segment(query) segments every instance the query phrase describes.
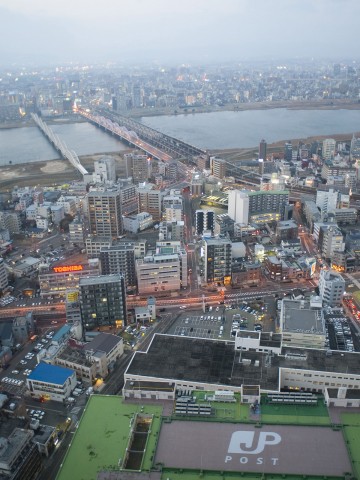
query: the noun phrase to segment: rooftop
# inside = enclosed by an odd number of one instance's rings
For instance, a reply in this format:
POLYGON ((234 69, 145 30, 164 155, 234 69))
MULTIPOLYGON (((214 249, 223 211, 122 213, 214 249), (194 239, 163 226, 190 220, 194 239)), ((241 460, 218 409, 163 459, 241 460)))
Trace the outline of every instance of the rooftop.
POLYGON ((282 327, 284 332, 292 331, 293 332, 298 331, 321 334, 325 334, 325 328, 320 309, 310 309, 310 303, 303 300, 288 300, 284 299, 282 308, 284 309, 283 318, 285 319, 282 327))
POLYGON ((234 342, 229 342, 206 339, 155 334, 147 352, 136 352, 126 372, 127 374, 151 377, 156 377, 160 379, 190 381, 202 383, 227 385, 240 387, 243 383, 252 385, 260 384, 262 389, 278 390, 279 368, 290 368, 294 369, 344 373, 360 375, 360 369, 359 354, 347 352, 333 351, 329 354, 324 350, 318 350, 288 347, 283 347, 281 356, 273 356, 269 364, 266 353, 251 351, 242 351, 240 364, 240 351, 235 352, 234 342))
POLYGON ((31 380, 59 385, 63 386, 67 379, 74 374, 74 370, 41 362, 36 366, 32 372, 28 377, 28 380, 31 381, 31 380))
POLYGON ((85 345, 84 349, 87 351, 91 350, 94 351, 103 351, 107 353, 111 352, 115 346, 122 342, 122 338, 112 334, 104 333, 100 333, 95 336, 93 340, 85 345))
POLYGON ((79 285, 80 287, 83 286, 98 285, 115 283, 116 282, 120 282, 122 277, 120 274, 114 274, 112 275, 107 275, 95 276, 80 278, 79 285))

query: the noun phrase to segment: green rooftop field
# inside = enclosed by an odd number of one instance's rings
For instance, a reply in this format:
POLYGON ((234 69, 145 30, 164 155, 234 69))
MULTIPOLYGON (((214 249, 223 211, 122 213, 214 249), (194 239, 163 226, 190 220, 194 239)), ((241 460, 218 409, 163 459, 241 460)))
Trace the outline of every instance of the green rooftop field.
POLYGON ((341 415, 341 419, 344 426, 344 436, 348 446, 353 464, 353 468, 357 474, 357 478, 360 478, 360 414, 345 413, 341 415))
POLYGON ((314 406, 290 405, 275 405, 264 403, 261 404, 261 421, 266 424, 267 423, 301 425, 309 424, 314 425, 330 425, 331 422, 326 405, 322 404, 322 399, 319 399, 318 405, 314 406))
POLYGON ((130 425, 131 420, 136 413, 154 415, 142 468, 144 470, 150 469, 152 461, 151 457, 155 448, 160 426, 160 419, 162 407, 133 404, 124 403, 120 397, 114 396, 93 395, 89 400, 77 430, 73 437, 71 447, 65 457, 63 464, 57 476, 57 480, 96 480, 98 470, 118 469, 118 460, 124 458, 124 454, 129 441, 130 425))

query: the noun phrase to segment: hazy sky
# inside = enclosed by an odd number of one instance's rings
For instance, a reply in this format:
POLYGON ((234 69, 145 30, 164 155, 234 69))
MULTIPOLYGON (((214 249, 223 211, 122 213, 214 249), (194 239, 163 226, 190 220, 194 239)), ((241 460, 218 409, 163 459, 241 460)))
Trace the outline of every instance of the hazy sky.
POLYGON ((359 58, 358 22, 360 17, 360 0, 104 0, 95 2, 91 0, 0 0, 0 64, 18 63, 103 62, 107 61, 136 63, 156 61, 162 63, 229 61, 275 58, 282 59, 299 57, 332 58, 359 58))

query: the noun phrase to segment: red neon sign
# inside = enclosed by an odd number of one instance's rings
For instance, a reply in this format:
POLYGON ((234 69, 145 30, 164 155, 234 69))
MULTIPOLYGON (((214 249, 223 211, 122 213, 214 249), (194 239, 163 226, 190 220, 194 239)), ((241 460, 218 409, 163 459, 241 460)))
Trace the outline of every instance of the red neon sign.
POLYGON ((64 273, 77 271, 81 271, 83 270, 83 266, 81 265, 70 265, 68 266, 63 266, 53 267, 54 272, 57 273, 64 273))

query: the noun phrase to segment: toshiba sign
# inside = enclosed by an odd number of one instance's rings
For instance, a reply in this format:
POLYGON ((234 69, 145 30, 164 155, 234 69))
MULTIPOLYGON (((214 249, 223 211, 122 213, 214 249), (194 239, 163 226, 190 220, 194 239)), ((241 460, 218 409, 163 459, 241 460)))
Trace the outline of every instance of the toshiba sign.
POLYGON ((82 265, 69 265, 67 266, 61 266, 53 267, 53 271, 56 273, 63 273, 80 271, 84 270, 82 265))

